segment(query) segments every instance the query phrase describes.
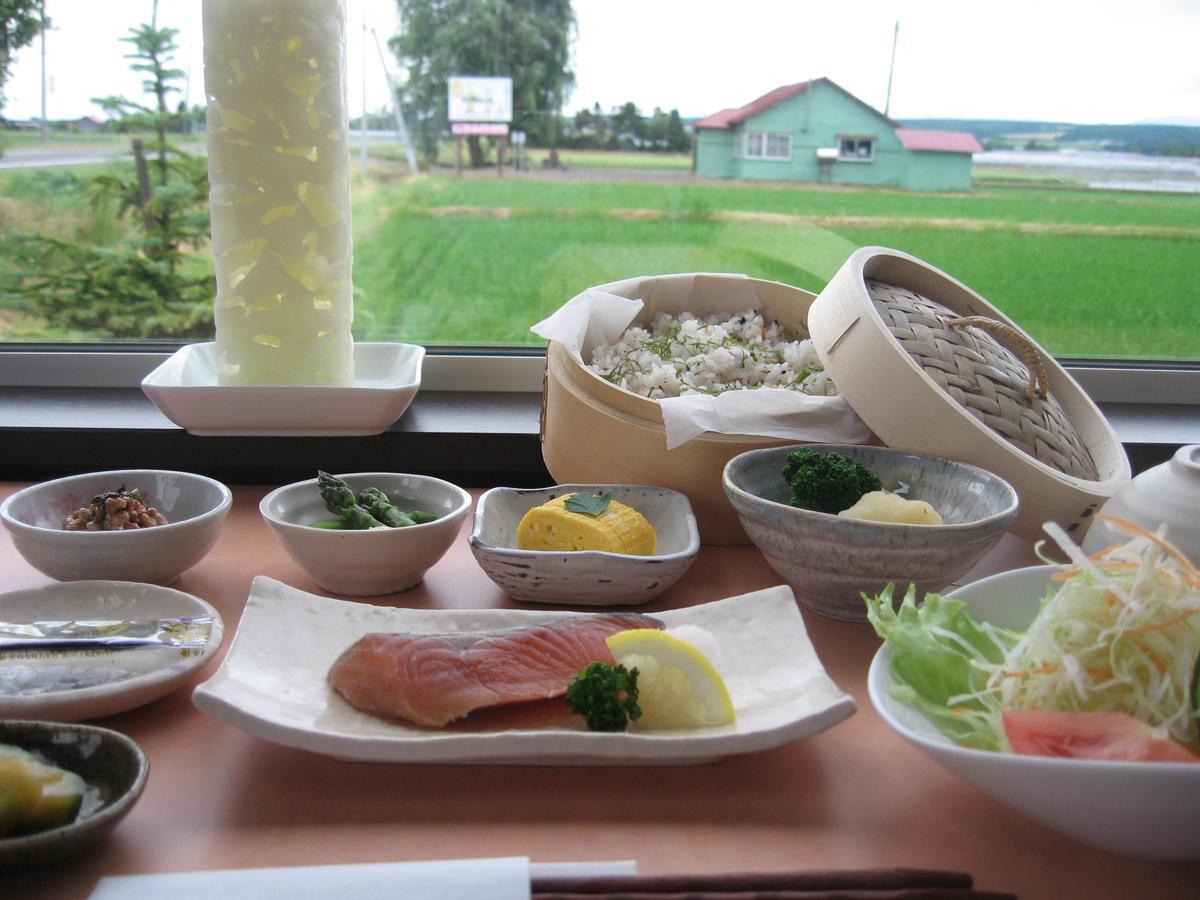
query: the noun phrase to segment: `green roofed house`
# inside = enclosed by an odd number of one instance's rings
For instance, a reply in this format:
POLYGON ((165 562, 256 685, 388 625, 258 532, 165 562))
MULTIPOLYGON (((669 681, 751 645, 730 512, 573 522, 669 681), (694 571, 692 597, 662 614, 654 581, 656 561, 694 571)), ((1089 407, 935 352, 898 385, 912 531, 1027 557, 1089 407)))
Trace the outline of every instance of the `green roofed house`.
POLYGON ((695 173, 710 177, 888 186, 917 190, 963 190, 971 188, 972 153, 983 150, 971 133, 906 129, 824 77, 808 81, 780 87, 739 108, 726 109, 695 122, 695 173))

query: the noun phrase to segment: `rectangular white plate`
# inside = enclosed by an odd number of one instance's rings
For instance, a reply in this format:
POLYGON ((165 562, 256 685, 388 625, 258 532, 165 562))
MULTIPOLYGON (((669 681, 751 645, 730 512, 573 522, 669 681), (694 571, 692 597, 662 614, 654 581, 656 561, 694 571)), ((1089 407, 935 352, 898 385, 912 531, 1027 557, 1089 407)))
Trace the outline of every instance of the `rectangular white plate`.
POLYGON ((354 344, 354 380, 349 386, 218 385, 216 345, 210 342, 186 345, 142 379, 142 389, 168 418, 194 435, 305 436, 351 436, 380 434, 406 411, 420 386, 425 348, 410 343, 366 342, 354 344))
POLYGON ((327 682, 328 669, 343 650, 366 633, 409 631, 418 633, 487 630, 547 622, 581 613, 514 610, 421 610, 374 606, 311 595, 261 575, 255 580, 228 654, 216 674, 195 689, 193 701, 201 709, 249 733, 277 743, 352 760, 417 763, 666 764, 705 762, 724 756, 763 750, 813 735, 838 723, 855 712, 855 702, 831 681, 816 655, 790 588, 781 586, 693 607, 653 614, 669 626, 691 623, 709 630, 719 643, 718 663, 738 715, 734 725, 684 731, 597 733, 578 727, 503 729, 460 725, 442 732, 361 713, 335 694, 327 682))

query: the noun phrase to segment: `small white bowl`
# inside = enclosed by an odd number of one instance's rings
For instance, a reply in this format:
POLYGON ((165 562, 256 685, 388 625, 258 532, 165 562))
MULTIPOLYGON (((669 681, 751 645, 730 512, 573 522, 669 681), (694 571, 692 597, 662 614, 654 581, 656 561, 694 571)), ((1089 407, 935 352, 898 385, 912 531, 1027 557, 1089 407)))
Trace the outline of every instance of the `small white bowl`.
MULTIPOLYGON (((1139 858, 1180 861, 1200 859, 1200 765, 1158 762, 1116 762, 1033 757, 965 748, 952 744, 923 714, 893 698, 888 691, 895 682, 890 670, 890 650, 886 645, 878 651, 869 670, 868 685, 871 702, 889 726, 916 747, 999 802, 1071 838, 1103 850, 1139 858)), ((1037 566, 997 574, 961 587, 950 594, 964 601, 974 620, 1022 630, 1031 622, 1058 566, 1037 566)))
POLYGON ((90 580, 130 581, 168 584, 202 559, 215 544, 233 501, 229 488, 214 479, 187 472, 150 469, 130 469, 79 474, 37 484, 14 493, 0 505, 0 519, 11 534, 16 548, 33 567, 59 581, 90 580), (140 490, 146 505, 155 507, 169 520, 166 525, 116 531, 64 531, 63 520, 101 493, 122 487, 140 490))
POLYGON ((380 489, 395 504, 405 511, 420 510, 439 516, 435 521, 405 527, 363 530, 335 530, 313 527, 310 523, 334 517, 319 494, 316 478, 280 487, 263 497, 259 510, 290 556, 326 591, 346 596, 374 596, 400 592, 416 585, 453 544, 470 509, 472 497, 466 490, 440 479, 425 475, 376 472, 339 475, 356 493, 371 486, 380 489))
POLYGON ((493 488, 479 497, 469 545, 487 575, 517 601, 588 606, 633 605, 644 603, 671 587, 688 570, 698 553, 700 544, 698 526, 688 498, 679 492, 662 487, 608 484, 570 484, 537 489, 493 488), (641 512, 656 532, 657 542, 654 556, 638 556, 598 551, 537 551, 517 549, 517 527, 527 511, 563 494, 612 490, 614 499, 641 512))

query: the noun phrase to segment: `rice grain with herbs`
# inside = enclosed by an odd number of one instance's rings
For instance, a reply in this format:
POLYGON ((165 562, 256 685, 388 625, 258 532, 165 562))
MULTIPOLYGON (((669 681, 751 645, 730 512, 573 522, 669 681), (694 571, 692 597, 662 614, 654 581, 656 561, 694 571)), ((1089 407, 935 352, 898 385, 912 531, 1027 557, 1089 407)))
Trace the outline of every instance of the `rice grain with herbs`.
POLYGON ((736 389, 777 388, 796 390, 811 395, 833 396, 838 392, 822 366, 810 339, 790 340, 780 324, 765 320, 761 313, 751 310, 735 314, 721 313, 700 317, 686 312, 677 316, 659 312, 648 327, 631 326, 616 343, 596 346, 589 368, 615 385, 653 400, 691 393, 717 394, 736 389))

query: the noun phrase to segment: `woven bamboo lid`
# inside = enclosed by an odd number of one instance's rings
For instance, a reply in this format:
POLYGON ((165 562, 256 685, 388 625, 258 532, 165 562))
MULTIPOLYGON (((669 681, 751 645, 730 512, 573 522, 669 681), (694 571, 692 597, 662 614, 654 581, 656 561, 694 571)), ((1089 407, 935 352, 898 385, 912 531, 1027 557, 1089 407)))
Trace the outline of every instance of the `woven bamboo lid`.
POLYGON ((946 394, 994 432, 1034 458, 1065 473, 1093 481, 1099 476, 1095 462, 1057 398, 1047 391, 1045 365, 1039 352, 1022 331, 986 315, 966 317, 910 289, 867 279, 867 290, 876 310, 896 341, 946 394))
POLYGON ((912 256, 886 248, 866 247, 851 256, 810 307, 808 324, 817 350, 839 390, 863 420, 888 446, 956 459, 986 468, 1004 477, 1017 489, 1022 507, 1013 530, 1029 538, 1042 537, 1041 524, 1052 519, 1081 539, 1095 510, 1130 477, 1129 463, 1114 431, 1077 383, 1014 322, 958 281, 912 256))

